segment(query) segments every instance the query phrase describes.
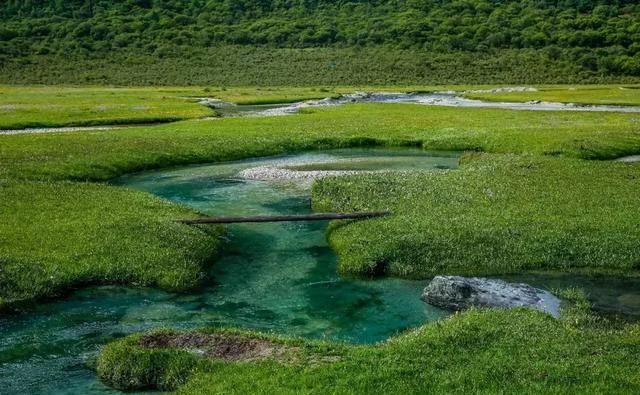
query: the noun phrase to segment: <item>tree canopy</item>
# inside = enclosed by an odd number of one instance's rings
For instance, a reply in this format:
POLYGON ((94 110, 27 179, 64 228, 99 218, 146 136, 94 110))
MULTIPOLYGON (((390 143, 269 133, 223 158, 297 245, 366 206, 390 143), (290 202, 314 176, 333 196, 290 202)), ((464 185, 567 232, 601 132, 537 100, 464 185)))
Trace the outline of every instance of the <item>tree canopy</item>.
POLYGON ((571 61, 586 70, 603 73, 636 76, 640 75, 640 2, 629 0, 606 1, 596 0, 388 0, 123 0, 6 0, 0 10, 0 53, 7 57, 21 57, 33 55, 102 53, 127 49, 160 57, 171 56, 179 46, 194 50, 221 45, 254 45, 286 48, 391 46, 395 48, 438 52, 475 51, 488 52, 506 49, 537 49, 553 60, 560 58, 571 61))

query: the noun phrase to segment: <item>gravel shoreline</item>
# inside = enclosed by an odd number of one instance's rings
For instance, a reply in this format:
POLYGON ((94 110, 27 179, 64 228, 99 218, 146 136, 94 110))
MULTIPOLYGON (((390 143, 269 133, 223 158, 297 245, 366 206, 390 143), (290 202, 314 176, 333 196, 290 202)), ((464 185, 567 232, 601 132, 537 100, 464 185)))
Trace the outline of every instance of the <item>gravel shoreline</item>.
POLYGON ((322 178, 338 176, 344 176, 379 172, 380 171, 340 170, 315 170, 303 171, 288 169, 283 167, 271 166, 261 166, 257 167, 245 169, 238 173, 238 177, 249 180, 270 181, 290 180, 305 181, 311 181, 322 178))
POLYGON ((0 135, 34 134, 46 133, 67 132, 90 131, 102 131, 123 128, 123 126, 89 126, 85 127, 66 127, 44 128, 36 128, 16 129, 0 130, 0 135))
POLYGON ((640 155, 629 155, 631 156, 627 156, 616 159, 616 161, 627 163, 633 163, 640 162, 640 155))

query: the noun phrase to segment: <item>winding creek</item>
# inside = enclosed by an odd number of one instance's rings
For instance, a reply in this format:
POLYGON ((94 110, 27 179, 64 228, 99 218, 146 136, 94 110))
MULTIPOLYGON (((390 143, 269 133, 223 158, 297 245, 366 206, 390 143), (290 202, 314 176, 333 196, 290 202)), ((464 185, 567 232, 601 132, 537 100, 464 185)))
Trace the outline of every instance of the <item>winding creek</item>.
MULTIPOLYGON (((37 305, 27 311, 0 318, 0 394, 101 394, 114 392, 98 382, 89 366, 102 345, 120 336, 155 327, 168 327, 184 329, 206 326, 233 326, 298 336, 364 343, 381 341, 403 330, 445 317, 450 313, 421 302, 419 295, 427 282, 395 279, 358 280, 340 278, 336 272, 336 258, 325 241, 326 222, 242 224, 228 226, 228 246, 222 257, 210 270, 210 280, 205 287, 189 294, 172 294, 160 290, 110 286, 96 287, 80 290, 62 300, 37 305)), ((297 214, 310 212, 309 183, 297 181, 263 181, 238 177, 243 170, 273 166, 312 169, 388 171, 456 171, 458 155, 454 153, 429 153, 416 149, 351 149, 318 152, 150 172, 126 176, 116 180, 117 184, 149 192, 210 215, 297 214)), ((586 286, 598 308, 638 317, 640 313, 640 291, 633 281, 608 279, 604 281, 573 276, 529 275, 509 279, 523 279, 534 285, 546 287, 586 286)))
POLYGON ((222 116, 277 116, 294 114, 305 108, 336 106, 354 103, 404 103, 422 105, 467 108, 486 108, 535 111, 564 111, 640 113, 640 106, 598 105, 537 101, 519 102, 488 101, 466 98, 460 94, 464 92, 446 91, 441 92, 421 93, 392 93, 388 92, 372 93, 358 93, 346 94, 336 98, 327 98, 320 100, 313 100, 282 104, 250 105, 237 105, 209 99, 204 99, 200 103, 212 107, 222 116))
MULTIPOLYGON (((238 105, 213 98, 199 98, 198 102, 215 110, 216 116, 200 118, 201 121, 209 121, 227 117, 247 116, 252 117, 279 116, 295 114, 306 108, 337 106, 354 103, 400 103, 422 105, 468 108, 486 108, 537 111, 568 111, 640 113, 640 106, 604 105, 596 105, 539 101, 517 102, 490 101, 466 98, 462 94, 466 92, 446 91, 425 93, 394 93, 388 92, 366 93, 361 92, 342 95, 340 97, 317 100, 310 100, 279 104, 245 105, 238 105)), ((102 131, 144 126, 139 124, 133 125, 72 126, 16 129, 0 130, 0 135, 32 134, 66 132, 102 131)))

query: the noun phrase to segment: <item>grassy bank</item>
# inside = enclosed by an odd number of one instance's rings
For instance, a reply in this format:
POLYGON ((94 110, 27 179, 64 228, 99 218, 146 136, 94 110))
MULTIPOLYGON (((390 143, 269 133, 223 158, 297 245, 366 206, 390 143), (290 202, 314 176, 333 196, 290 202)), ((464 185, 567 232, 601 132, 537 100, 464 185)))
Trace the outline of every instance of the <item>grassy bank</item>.
POLYGON ((156 123, 197 118, 216 115, 212 109, 197 103, 199 98, 208 97, 238 104, 259 104, 282 103, 336 96, 341 92, 351 92, 352 88, 308 87, 236 87, 230 89, 223 87, 164 87, 160 88, 136 87, 66 86, 34 86, 0 85, 0 129, 17 129, 31 127, 48 127, 156 123))
MULTIPOLYGON (((637 114, 540 112, 429 107, 407 104, 362 104, 309 110, 288 117, 193 120, 163 125, 109 131, 0 136, 0 307, 60 294, 86 284, 116 283, 156 286, 177 291, 197 287, 212 256, 221 250, 220 228, 184 226, 174 220, 198 214, 141 192, 86 181, 105 181, 127 172, 184 164, 237 159, 310 149, 375 144, 420 146, 426 149, 485 151, 466 155, 458 171, 331 179, 320 182, 313 191, 316 208, 329 209, 391 208, 393 217, 331 227, 330 240, 338 252, 342 272, 420 277, 446 273, 501 273, 535 269, 638 273, 639 263, 637 197, 640 192, 640 166, 596 160, 640 153, 640 125, 637 114)), ((529 311, 470 311, 424 326, 378 346, 352 346, 225 331, 207 331, 197 334, 134 335, 107 346, 97 361, 98 374, 108 384, 121 389, 147 388, 178 389, 179 393, 438 393, 459 391, 477 393, 634 393, 639 391, 637 354, 640 350, 639 325, 615 326, 589 314, 582 298, 577 298, 578 307, 565 311, 559 321, 541 313, 529 311)), ((247 102, 316 94, 319 90, 226 90, 209 88, 209 93, 247 102)))
POLYGON ((127 124, 165 122, 214 115, 213 111, 206 107, 198 104, 187 96, 205 95, 202 91, 168 88, 155 90, 142 88, 116 89, 92 87, 81 88, 0 86, 0 129, 15 129, 32 127, 79 126, 114 124, 127 124))
POLYGON ((219 250, 221 229, 214 227, 199 228, 176 224, 175 219, 193 217, 196 213, 143 193, 105 185, 67 182, 26 182, 0 181, 0 236, 0 308, 20 302, 46 296, 53 296, 82 285, 111 283, 159 286, 166 289, 183 290, 196 286, 203 279, 205 266, 219 250))
POLYGON ((336 224, 329 230, 329 241, 339 256, 339 269, 345 274, 368 275, 389 275, 420 278, 441 274, 476 274, 515 273, 531 270, 584 270, 598 272, 627 272, 640 269, 640 247, 637 242, 640 237, 640 216, 635 208, 640 194, 640 166, 614 162, 592 162, 572 159, 527 156, 474 154, 463 159, 461 170, 454 172, 372 175, 353 177, 348 180, 332 179, 321 180, 314 185, 313 198, 316 210, 343 212, 377 210, 392 210, 392 217, 348 224, 336 224))
POLYGON ((627 85, 608 86, 596 85, 556 86, 540 86, 537 92, 508 92, 466 93, 465 97, 490 101, 523 102, 535 100, 554 102, 585 104, 610 105, 626 105, 635 106, 640 105, 640 85, 627 85))
POLYGON ((269 339, 273 344, 288 345, 291 352, 286 357, 233 361, 220 354, 213 357, 198 357, 189 346, 159 346, 142 341, 142 335, 135 335, 111 344, 104 349, 98 361, 98 374, 107 383, 120 389, 149 388, 178 389, 178 394, 305 393, 455 393, 633 393, 640 390, 640 382, 636 373, 640 367, 636 355, 640 348, 640 326, 615 327, 589 314, 583 300, 565 312, 559 321, 539 312, 521 310, 503 311, 491 310, 485 311, 473 310, 436 323, 431 323, 379 345, 357 346, 269 338, 262 335, 242 334, 248 339, 269 339))
MULTIPOLYGON (((188 121, 167 125, 104 132, 60 133, 41 135, 0 136, 0 166, 2 222, 0 233, 3 242, 0 252, 4 276, 0 288, 3 301, 21 300, 49 295, 89 282, 120 282, 150 284, 179 289, 195 285, 208 255, 218 250, 215 241, 200 231, 173 223, 174 219, 185 217, 188 213, 144 195, 116 188, 67 181, 103 181, 127 172, 184 164, 237 159, 310 149, 379 143, 420 145, 428 149, 457 150, 478 150, 497 153, 544 154, 593 159, 604 159, 640 152, 640 132, 635 114, 572 113, 442 108, 413 105, 375 105, 371 104, 309 110, 300 115, 270 118, 241 118, 210 121, 188 121), (20 265, 34 269, 30 273, 19 272, 20 265), (113 219, 104 223, 101 214, 113 219), (40 285, 31 288, 29 281, 40 285)), ((609 238, 594 240, 597 233, 587 229, 575 229, 575 247, 581 247, 579 240, 585 233, 594 244, 568 257, 587 257, 582 266, 603 267, 598 259, 618 246, 626 255, 634 251, 629 238, 638 232, 630 224, 631 216, 612 228, 618 232, 630 231, 617 241, 609 238)), ((616 176, 613 168, 609 171, 617 182, 604 188, 610 194, 594 194, 594 199, 621 195, 620 204, 627 204, 638 183, 632 180, 625 184, 622 174, 635 176, 637 168, 619 168, 625 170, 616 176)), ((543 251, 570 240, 560 218, 539 241, 537 248, 543 251)), ((512 271, 517 266, 507 264, 511 251, 495 247, 491 254, 500 264, 483 266, 486 272, 512 271)), ((482 197, 481 183, 473 184, 473 176, 482 170, 462 170, 456 186, 482 197)), ((539 180, 540 197, 531 208, 533 215, 546 215, 545 206, 556 202, 558 192, 545 192, 539 180)), ((517 183, 521 174, 510 175, 506 170, 499 180, 507 182, 505 193, 523 194, 517 183)), ((542 253, 535 262, 528 261, 526 268, 543 268, 553 266, 556 255, 542 253)), ((621 271, 635 268, 627 255, 618 261, 612 255, 605 260, 621 271)), ((583 191, 584 206, 595 207, 601 200, 588 201, 587 186, 568 178, 569 186, 583 191)), ((501 223, 489 217, 476 217, 478 230, 485 226, 499 227, 501 223)), ((398 275, 426 273, 424 261, 416 261, 414 270, 396 271, 398 275)), ((471 237, 464 245, 476 245, 473 254, 483 254, 484 240, 471 237)), ((440 237, 462 237, 468 229, 452 227, 440 237)), ((604 179, 608 170, 598 173, 601 163, 586 163, 581 171, 587 173, 591 167, 604 179)), ((607 225, 606 212, 601 210, 591 226, 607 225)), ((523 215, 506 199, 500 203, 514 213, 513 220, 523 215)), ((422 248, 415 250, 426 254, 429 250, 426 239, 415 239, 422 248)), ((415 184, 412 190, 424 199, 432 198, 415 184)), ((416 219, 428 224, 430 213, 423 211, 416 219)), ((378 196, 371 204, 387 205, 387 201, 378 196)), ((478 272, 474 267, 457 267, 457 271, 478 272)), ((520 251, 535 254, 535 250, 522 247, 520 251)), ((420 204, 438 206, 437 200, 420 204)), ((391 236, 388 241, 399 240, 399 236, 391 236)), ((395 220, 401 227, 402 215, 395 220)), ((394 231, 406 231, 402 228, 388 228, 394 231)), ((560 191, 566 185, 555 184, 560 191)), ((568 162, 576 168, 578 162, 568 162)))

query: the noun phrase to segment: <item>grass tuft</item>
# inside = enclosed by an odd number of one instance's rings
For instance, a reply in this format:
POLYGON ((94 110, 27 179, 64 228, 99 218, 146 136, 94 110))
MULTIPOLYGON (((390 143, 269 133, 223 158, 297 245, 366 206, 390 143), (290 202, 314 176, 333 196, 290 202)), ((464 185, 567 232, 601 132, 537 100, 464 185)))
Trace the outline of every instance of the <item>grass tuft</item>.
MULTIPOLYGON (((184 349, 142 349, 136 345, 138 334, 108 345, 99 357, 99 375, 117 388, 138 389, 138 383, 157 388, 167 383, 167 376, 178 370, 183 375, 175 381, 179 394, 306 393, 514 393, 632 393, 640 390, 640 379, 636 373, 640 367, 636 354, 640 349, 640 331, 637 324, 620 329, 585 324, 579 328, 568 326, 544 313, 522 309, 508 310, 481 310, 473 309, 444 320, 428 324, 378 345, 350 346, 327 342, 321 347, 301 341, 297 343, 307 356, 295 362, 261 361, 227 362, 193 356, 186 362, 182 362, 187 356, 184 349), (324 357, 325 363, 310 363, 308 358, 315 360, 324 357)), ((575 315, 584 314, 584 310, 576 310, 575 315)), ((246 336, 265 336, 247 333, 246 336)))

